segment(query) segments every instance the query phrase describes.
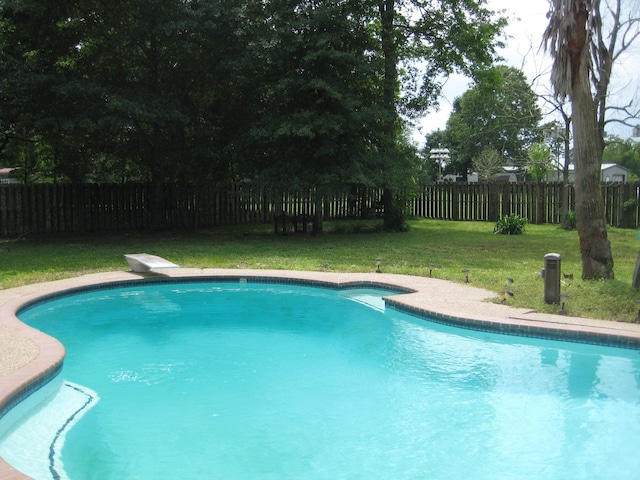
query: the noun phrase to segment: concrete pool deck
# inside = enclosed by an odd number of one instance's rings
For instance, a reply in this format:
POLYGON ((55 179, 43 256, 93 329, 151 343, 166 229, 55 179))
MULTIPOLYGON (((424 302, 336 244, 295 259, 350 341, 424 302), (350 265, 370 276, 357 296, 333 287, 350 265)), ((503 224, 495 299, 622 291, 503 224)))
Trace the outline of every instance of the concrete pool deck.
MULTIPOLYGON (((139 274, 128 271, 99 273, 39 284, 29 285, 0 291, 0 416, 29 393, 35 390, 61 367, 65 352, 64 346, 54 339, 20 322, 15 315, 22 306, 41 297, 72 289, 84 288, 107 283, 134 282, 152 278, 227 279, 242 278, 276 282, 298 282, 339 286, 354 284, 374 286, 389 286, 412 291, 395 295, 387 301, 392 306, 416 315, 435 315, 439 321, 468 328, 493 331, 516 335, 564 339, 574 341, 605 344, 640 349, 640 324, 605 321, 560 315, 544 314, 528 309, 515 308, 491 301, 498 297, 497 293, 464 284, 459 284, 435 278, 379 273, 345 273, 273 270, 199 269, 174 268, 151 274, 139 274)), ((0 459, 0 480, 29 479, 0 459)))

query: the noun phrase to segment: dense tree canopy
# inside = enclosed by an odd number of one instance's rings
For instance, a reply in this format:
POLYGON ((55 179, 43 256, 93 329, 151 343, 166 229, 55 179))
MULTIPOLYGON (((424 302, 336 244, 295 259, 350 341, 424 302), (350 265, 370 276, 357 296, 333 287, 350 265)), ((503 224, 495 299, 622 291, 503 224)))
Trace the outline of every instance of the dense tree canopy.
POLYGON ((123 1, 107 4, 90 0, 67 3, 32 0, 4 1, 2 23, 2 85, 5 131, 27 133, 30 139, 49 146, 57 174, 73 180, 85 180, 89 174, 101 174, 105 180, 152 178, 161 181, 184 177, 206 177, 214 173, 225 177, 229 162, 219 148, 230 141, 229 127, 237 121, 233 83, 244 77, 233 65, 246 59, 245 47, 247 31, 236 27, 242 22, 242 6, 235 2, 199 3, 174 0, 159 2, 151 0, 123 1))
POLYGON ((432 4, 387 0, 267 0, 127 0, 103 1, 1 0, 0 5, 0 121, 4 136, 0 143, 2 163, 23 166, 26 172, 59 181, 185 181, 199 183, 232 179, 248 179, 293 186, 330 187, 338 182, 397 187, 409 179, 417 157, 405 140, 406 118, 434 104, 443 76, 455 70, 470 72, 490 64, 503 21, 483 7, 484 1, 446 0, 432 4))
POLYGON ((254 170, 255 175, 267 177, 270 183, 283 183, 295 178, 302 184, 320 186, 329 185, 338 181, 363 183, 367 176, 363 169, 375 139, 377 118, 375 101, 378 87, 374 80, 379 69, 375 58, 365 53, 374 49, 367 20, 357 9, 357 2, 301 2, 294 0, 266 4, 264 15, 266 19, 265 26, 273 31, 270 43, 263 49, 265 60, 259 70, 262 77, 257 87, 260 94, 259 108, 245 138, 250 151, 255 153, 247 167, 254 170))

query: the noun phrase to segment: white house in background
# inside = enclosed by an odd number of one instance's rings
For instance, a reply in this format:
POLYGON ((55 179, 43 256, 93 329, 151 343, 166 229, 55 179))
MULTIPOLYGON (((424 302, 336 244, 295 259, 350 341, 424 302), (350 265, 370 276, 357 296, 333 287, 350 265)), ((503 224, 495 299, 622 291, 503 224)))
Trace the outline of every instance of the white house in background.
MULTIPOLYGON (((502 171, 492 176, 491 181, 494 182, 506 182, 513 183, 517 182, 521 180, 521 173, 519 168, 515 166, 503 166, 502 171)), ((469 183, 479 183, 481 179, 477 172, 472 172, 467 175, 466 181, 469 183)), ((452 181, 463 181, 461 176, 452 181)))
MULTIPOLYGON (((630 170, 616 163, 605 163, 601 165, 601 181, 604 183, 624 183, 628 181, 630 170)), ((569 164, 569 180, 572 184, 575 180, 574 164, 569 164)))
POLYGON ((629 176, 630 170, 627 168, 617 164, 618 163, 610 163, 601 165, 601 175, 602 181, 606 183, 613 182, 625 183, 629 180, 629 176))
MULTIPOLYGON (((628 182, 630 170, 616 163, 606 163, 601 165, 601 183, 624 183, 628 182)), ((550 172, 547 179, 550 181, 557 181, 562 179, 562 172, 554 171, 550 172)), ((575 176, 574 164, 569 164, 569 182, 574 184, 575 176)))
MULTIPOLYGON (((438 183, 456 183, 465 182, 463 175, 447 174, 439 178, 438 183)), ((473 172, 468 174, 467 173, 466 182, 469 183, 479 183, 479 176, 477 172, 473 172)))

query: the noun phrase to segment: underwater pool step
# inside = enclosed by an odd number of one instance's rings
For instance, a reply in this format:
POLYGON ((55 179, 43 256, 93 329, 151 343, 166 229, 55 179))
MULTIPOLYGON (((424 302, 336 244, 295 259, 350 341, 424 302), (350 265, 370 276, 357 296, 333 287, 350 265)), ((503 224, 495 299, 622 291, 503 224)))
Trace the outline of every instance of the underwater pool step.
POLYGON ((0 435, 0 455, 15 468, 35 479, 68 479, 63 467, 60 457, 66 434, 99 400, 98 395, 89 388, 64 380, 59 386, 57 392, 44 386, 44 391, 35 392, 31 401, 17 407, 8 414, 16 417, 17 422, 4 418, 9 423, 18 423, 22 417, 28 415, 33 410, 37 410, 16 428, 9 428, 7 435, 0 435))

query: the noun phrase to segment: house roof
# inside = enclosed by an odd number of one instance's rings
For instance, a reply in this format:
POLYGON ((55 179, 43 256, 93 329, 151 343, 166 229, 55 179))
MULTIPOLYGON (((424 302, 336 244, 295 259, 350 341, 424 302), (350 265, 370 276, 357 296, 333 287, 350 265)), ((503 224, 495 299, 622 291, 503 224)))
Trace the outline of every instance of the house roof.
MULTIPOLYGON (((601 171, 604 171, 613 168, 618 168, 624 170, 628 172, 630 171, 629 169, 623 166, 616 163, 605 163, 601 164, 601 171)), ((575 167, 576 166, 573 163, 569 164, 569 171, 574 171, 575 167)))
POLYGON ((622 169, 626 171, 629 171, 629 169, 623 166, 616 163, 606 163, 601 165, 601 170, 607 170, 611 168, 617 168, 622 169))

